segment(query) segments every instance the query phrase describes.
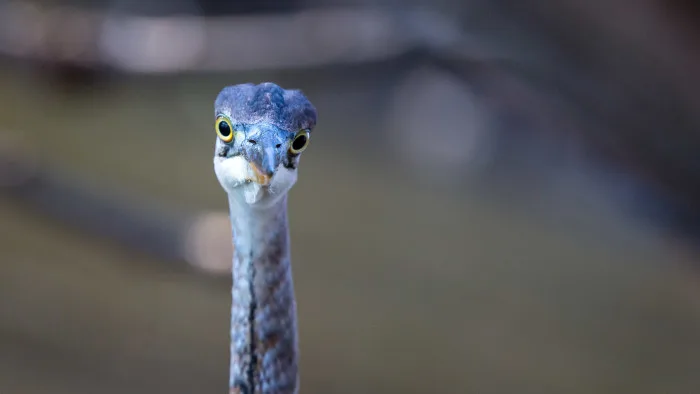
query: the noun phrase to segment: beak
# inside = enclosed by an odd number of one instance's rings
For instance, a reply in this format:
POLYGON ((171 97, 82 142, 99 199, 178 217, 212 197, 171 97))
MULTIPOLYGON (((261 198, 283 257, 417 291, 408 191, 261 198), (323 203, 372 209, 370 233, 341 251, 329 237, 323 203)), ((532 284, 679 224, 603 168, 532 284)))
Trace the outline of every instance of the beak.
POLYGON ((269 185, 274 174, 280 162, 279 156, 274 147, 270 147, 255 145, 246 145, 244 148, 246 158, 253 172, 253 177, 252 181, 258 184, 265 186, 269 185))

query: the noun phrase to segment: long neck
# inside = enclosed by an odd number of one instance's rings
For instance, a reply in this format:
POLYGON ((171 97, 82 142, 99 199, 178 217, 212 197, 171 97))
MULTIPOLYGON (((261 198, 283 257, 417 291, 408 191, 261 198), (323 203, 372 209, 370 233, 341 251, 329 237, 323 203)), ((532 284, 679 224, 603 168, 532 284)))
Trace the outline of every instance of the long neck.
POLYGON ((286 197, 276 205, 256 210, 229 197, 234 244, 231 331, 230 390, 230 394, 297 394, 298 382, 296 312, 290 257, 286 197))

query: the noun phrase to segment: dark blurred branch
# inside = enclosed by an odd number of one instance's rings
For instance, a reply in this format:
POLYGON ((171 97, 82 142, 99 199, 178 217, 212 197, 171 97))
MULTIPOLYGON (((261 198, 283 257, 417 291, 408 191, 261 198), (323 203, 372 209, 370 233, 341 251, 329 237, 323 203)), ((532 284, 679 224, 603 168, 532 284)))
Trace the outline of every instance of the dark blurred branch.
POLYGON ((338 64, 349 64, 388 59, 407 51, 412 44, 403 36, 394 12, 372 8, 318 9, 272 14, 254 14, 205 17, 197 15, 176 15, 150 16, 62 7, 39 7, 22 2, 10 1, 0 4, 0 54, 26 59, 61 62, 84 67, 102 67, 135 73, 225 71, 314 67, 338 64))

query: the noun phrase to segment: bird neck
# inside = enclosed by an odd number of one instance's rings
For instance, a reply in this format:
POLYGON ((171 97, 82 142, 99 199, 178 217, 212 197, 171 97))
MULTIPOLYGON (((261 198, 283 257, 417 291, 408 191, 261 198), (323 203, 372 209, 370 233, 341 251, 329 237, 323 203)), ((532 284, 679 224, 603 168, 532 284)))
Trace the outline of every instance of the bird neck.
POLYGON ((230 394, 293 394, 297 392, 298 371, 297 358, 296 309, 291 269, 286 196, 276 204, 263 209, 252 207, 233 198, 229 198, 234 250, 232 270, 231 354, 230 375, 230 394))

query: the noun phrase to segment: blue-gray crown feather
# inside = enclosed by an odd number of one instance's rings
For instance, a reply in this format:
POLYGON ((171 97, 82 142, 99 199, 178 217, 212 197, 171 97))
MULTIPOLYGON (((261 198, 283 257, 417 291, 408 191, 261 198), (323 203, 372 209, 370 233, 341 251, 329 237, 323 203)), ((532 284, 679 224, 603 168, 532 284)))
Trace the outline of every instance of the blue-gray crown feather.
POLYGON ((316 124, 317 116, 316 109, 300 90, 286 90, 273 83, 267 82, 258 85, 252 84, 242 84, 225 87, 219 94, 215 102, 215 110, 217 115, 227 108, 230 110, 230 116, 233 123, 253 124, 263 122, 269 123, 282 129, 294 132, 304 129, 312 130, 316 124))

